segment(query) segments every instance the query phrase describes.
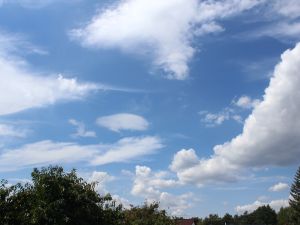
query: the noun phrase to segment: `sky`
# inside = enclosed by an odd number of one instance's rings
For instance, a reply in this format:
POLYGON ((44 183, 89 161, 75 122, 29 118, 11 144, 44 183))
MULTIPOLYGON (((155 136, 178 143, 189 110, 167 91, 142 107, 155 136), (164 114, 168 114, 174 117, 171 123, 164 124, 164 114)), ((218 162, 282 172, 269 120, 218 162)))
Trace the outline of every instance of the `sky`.
POLYGON ((29 182, 32 168, 60 164, 67 172, 73 168, 88 182, 98 182, 97 191, 102 194, 109 193, 125 207, 156 201, 171 215, 187 217, 196 216, 204 217, 211 213, 226 214, 241 214, 246 211, 251 212, 261 205, 269 204, 275 210, 288 205, 289 189, 300 160, 300 41, 300 0, 294 0, 117 0, 0 0, 0 178, 8 180, 9 184, 29 182))

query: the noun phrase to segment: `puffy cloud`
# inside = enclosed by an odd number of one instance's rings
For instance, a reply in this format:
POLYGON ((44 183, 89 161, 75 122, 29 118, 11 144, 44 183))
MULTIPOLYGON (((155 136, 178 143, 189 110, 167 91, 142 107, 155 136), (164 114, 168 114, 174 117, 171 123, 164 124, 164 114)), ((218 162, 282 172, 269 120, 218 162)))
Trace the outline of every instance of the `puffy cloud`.
POLYGON ((76 133, 72 134, 71 136, 76 138, 77 137, 96 137, 96 133, 93 131, 87 131, 85 127, 84 123, 77 121, 73 119, 71 119, 70 118, 69 123, 72 125, 76 127, 76 133))
POLYGON ((281 166, 288 165, 299 162, 300 154, 300 119, 299 115, 300 105, 300 44, 297 44, 295 48, 282 54, 282 61, 275 67, 274 74, 270 81, 269 85, 266 89, 262 101, 254 107, 253 111, 246 120, 243 128, 243 132, 230 141, 223 144, 215 146, 213 155, 207 159, 199 159, 197 164, 181 170, 176 170, 178 176, 181 181, 195 183, 199 185, 211 181, 231 181, 236 179, 241 172, 246 168, 253 167, 276 166, 281 166))
POLYGON ((217 20, 236 15, 241 12, 250 9, 262 2, 258 0, 240 0, 206 1, 192 0, 188 1, 182 0, 169 0, 159 1, 137 0, 124 0, 111 5, 111 7, 98 11, 96 15, 88 22, 86 26, 71 31, 71 36, 81 42, 83 46, 89 47, 106 48, 118 48, 124 51, 152 55, 154 59, 152 63, 167 73, 168 78, 182 80, 187 78, 189 70, 188 64, 196 51, 192 44, 195 37, 218 32, 223 31, 222 26, 218 24, 217 20))
POLYGON ((255 107, 255 106, 259 104, 260 101, 257 99, 251 99, 251 97, 247 96, 241 96, 238 100, 234 101, 234 104, 239 107, 247 109, 251 109, 255 107))
POLYGON ((269 188, 269 191, 275 192, 279 192, 285 190, 289 188, 289 185, 286 183, 278 182, 280 183, 276 184, 269 188))
POLYGON ((115 162, 126 162, 132 159, 134 159, 142 156, 147 155, 153 154, 163 147, 163 145, 160 138, 151 136, 146 136, 144 137, 130 137, 124 138, 120 140, 116 143, 112 145, 106 146, 106 151, 99 155, 94 158, 91 163, 94 165, 101 165, 110 163, 115 162))
POLYGON ((256 210, 258 208, 265 205, 268 205, 276 211, 278 212, 279 211, 281 207, 288 207, 289 205, 289 201, 284 199, 279 199, 281 200, 275 200, 268 202, 255 201, 254 203, 246 205, 238 206, 236 208, 237 213, 241 214, 247 211, 248 212, 252 212, 256 210))
POLYGON ((0 171, 11 171, 38 166, 42 166, 52 164, 72 164, 81 162, 82 163, 96 165, 100 165, 118 162, 125 162, 136 159, 145 155, 153 154, 154 153, 163 146, 161 143, 159 138, 148 136, 146 137, 138 137, 124 138, 115 143, 103 145, 104 144, 92 145, 81 145, 74 143, 63 142, 43 141, 25 145, 15 149, 4 149, 0 150, 0 171))
POLYGON ((178 181, 171 179, 167 178, 168 174, 166 172, 162 172, 154 173, 149 167, 143 166, 136 166, 136 170, 135 175, 134 182, 131 193, 135 196, 143 197, 150 203, 154 201, 160 202, 160 207, 170 210, 173 215, 182 215, 185 209, 191 207, 193 197, 191 193, 187 193, 180 195, 175 195, 168 192, 162 191, 160 189, 172 188, 179 185, 178 181))
POLYGON ((106 188, 106 184, 114 180, 115 178, 107 173, 108 172, 94 171, 90 176, 88 179, 88 182, 91 183, 96 183, 96 189, 99 193, 104 194, 108 193, 107 192, 106 188))
POLYGON ((98 125, 109 129, 113 131, 118 132, 122 130, 135 130, 140 131, 147 130, 149 125, 148 121, 142 117, 138 115, 126 113, 119 113, 121 114, 116 114, 107 116, 99 117, 96 122, 98 125))

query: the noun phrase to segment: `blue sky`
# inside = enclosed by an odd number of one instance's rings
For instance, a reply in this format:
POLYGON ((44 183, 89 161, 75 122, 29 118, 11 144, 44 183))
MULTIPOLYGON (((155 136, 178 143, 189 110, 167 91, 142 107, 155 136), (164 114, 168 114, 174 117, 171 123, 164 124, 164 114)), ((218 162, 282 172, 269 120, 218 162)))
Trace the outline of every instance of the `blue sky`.
POLYGON ((241 213, 253 210, 262 204, 269 204, 276 210, 288 204, 289 188, 300 159, 300 92, 300 43, 300 4, 298 0, 224 0, 220 1, 180 0, 150 1, 144 0, 66 1, 0 0, 0 176, 12 183, 29 179, 32 168, 56 164, 64 166, 67 170, 74 168, 88 181, 99 181, 97 189, 100 193, 110 192, 123 205, 157 201, 173 215, 184 216, 205 216, 211 213, 241 213))

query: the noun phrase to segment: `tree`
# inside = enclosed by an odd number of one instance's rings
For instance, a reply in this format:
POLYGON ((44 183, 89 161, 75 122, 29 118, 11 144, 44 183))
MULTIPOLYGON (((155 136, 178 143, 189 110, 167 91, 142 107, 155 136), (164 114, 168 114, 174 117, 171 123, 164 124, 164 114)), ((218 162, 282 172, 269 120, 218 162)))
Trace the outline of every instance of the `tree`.
POLYGON ((290 207, 284 207, 286 208, 281 208, 277 215, 278 225, 282 225, 291 224, 293 223, 292 218, 292 208, 290 207))
POLYGON ((226 224, 225 223, 228 225, 233 224, 234 220, 232 216, 233 215, 231 215, 227 213, 223 216, 222 220, 222 224, 226 224))
POLYGON ((125 224, 128 225, 175 225, 175 223, 173 219, 168 216, 165 210, 160 210, 159 207, 159 203, 155 202, 149 205, 146 202, 143 206, 137 207, 132 207, 129 209, 125 210, 125 224))
POLYGON ((266 206, 262 206, 258 208, 252 213, 253 217, 253 224, 262 225, 260 224, 269 225, 273 225, 277 224, 277 215, 275 211, 268 205, 266 206))
POLYGON ((216 214, 211 214, 203 220, 203 224, 206 225, 222 225, 222 219, 216 214))
POLYGON ((299 225, 300 223, 300 167, 299 167, 296 173, 293 184, 292 183, 290 194, 292 198, 290 199, 289 203, 293 211, 293 222, 295 225, 299 225))
POLYGON ((105 196, 100 196, 95 190, 95 184, 86 183, 82 178, 78 178, 74 169, 69 173, 64 172, 62 167, 47 167, 49 168, 35 169, 32 173, 32 184, 23 185, 19 184, 8 187, 6 182, 2 182, 0 188, 0 214, 1 224, 6 225, 12 225, 16 224, 21 225, 82 225, 95 225, 99 224, 112 225, 116 225, 121 224, 122 218, 122 207, 116 204, 109 195, 105 196))

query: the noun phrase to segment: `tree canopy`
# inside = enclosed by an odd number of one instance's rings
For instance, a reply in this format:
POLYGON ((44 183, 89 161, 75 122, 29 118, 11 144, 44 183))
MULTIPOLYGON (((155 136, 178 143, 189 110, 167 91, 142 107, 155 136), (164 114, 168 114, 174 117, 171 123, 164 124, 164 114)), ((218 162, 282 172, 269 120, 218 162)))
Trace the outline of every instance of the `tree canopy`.
POLYGON ((293 184, 292 184, 290 193, 291 197, 289 202, 292 210, 293 223, 296 225, 299 225, 300 223, 300 167, 299 167, 296 173, 293 184))

